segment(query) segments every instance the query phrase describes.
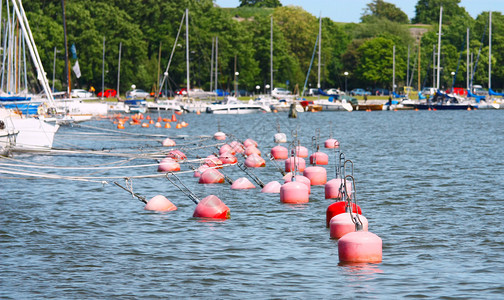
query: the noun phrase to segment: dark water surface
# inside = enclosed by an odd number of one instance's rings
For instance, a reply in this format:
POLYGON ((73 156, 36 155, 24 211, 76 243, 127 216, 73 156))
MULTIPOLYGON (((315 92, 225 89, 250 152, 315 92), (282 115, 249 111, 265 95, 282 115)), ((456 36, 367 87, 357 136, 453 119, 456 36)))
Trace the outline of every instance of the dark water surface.
MULTIPOLYGON (((133 191, 149 198, 159 194, 165 195, 178 207, 177 211, 162 214, 144 211, 142 203, 108 180, 108 184, 56 179, 11 179, 13 175, 0 174, 0 298, 15 299, 38 298, 80 299, 193 298, 218 299, 229 298, 330 299, 450 298, 496 299, 504 296, 504 229, 502 213, 504 209, 504 113, 500 111, 400 111, 396 112, 328 112, 299 114, 299 119, 289 120, 286 114, 263 114, 236 116, 188 115, 183 117, 190 125, 181 130, 129 127, 124 132, 166 133, 170 135, 214 135, 219 122, 222 131, 234 133, 240 139, 252 138, 257 141, 264 156, 272 147, 277 120, 291 142, 291 130, 298 127, 301 144, 310 148, 312 137, 320 130, 322 144, 332 133, 341 143, 341 149, 354 163, 357 198, 369 223, 369 230, 383 239, 383 263, 352 266, 339 266, 337 241, 329 239, 329 231, 325 226, 325 211, 331 200, 324 199, 324 186, 313 186, 308 205, 288 205, 280 203, 278 194, 261 194, 259 190, 231 190, 229 185, 200 185, 190 172, 179 174, 180 179, 200 198, 215 193, 231 210, 231 219, 224 221, 203 221, 192 218, 195 205, 165 178, 133 179, 133 191)), ((143 137, 127 136, 117 139, 74 135, 89 129, 64 127, 57 134, 56 147, 106 148, 118 152, 136 153, 156 150, 148 147, 160 144, 143 137)), ((0 163, 37 164, 52 166, 104 166, 125 158, 90 155, 23 155, 15 155, 15 162, 0 159, 0 163)), ((10 168, 62 175, 127 177, 138 175, 156 174, 156 166, 136 169, 86 170, 10 168)), ((254 173, 263 181, 281 180, 281 175, 269 161, 265 168, 255 169, 254 173)), ((320 148, 329 155, 328 179, 334 178, 335 152, 320 148)), ((231 178, 247 177, 237 166, 222 169, 231 178)), ((190 157, 211 155, 215 147, 186 152, 190 157)), ((107 121, 93 121, 82 124, 115 130, 115 126, 107 121)), ((122 166, 154 163, 148 160, 134 160, 122 166)))

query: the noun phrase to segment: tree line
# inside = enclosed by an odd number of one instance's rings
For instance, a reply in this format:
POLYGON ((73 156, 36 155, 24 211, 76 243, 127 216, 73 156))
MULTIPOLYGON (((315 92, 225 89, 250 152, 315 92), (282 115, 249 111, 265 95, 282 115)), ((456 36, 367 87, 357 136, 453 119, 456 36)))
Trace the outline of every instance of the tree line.
MULTIPOLYGON (((74 45, 82 74, 80 78, 72 77, 72 88, 88 88, 93 85, 98 92, 102 85, 102 73, 105 88, 116 88, 119 79, 121 94, 133 86, 149 91, 154 90, 159 83, 174 49, 170 68, 168 72, 167 89, 175 90, 186 86, 186 39, 184 26, 178 42, 174 44, 185 9, 189 8, 189 50, 191 86, 210 90, 211 70, 215 63, 212 52, 215 47, 213 40, 218 36, 218 89, 233 90, 235 77, 240 89, 254 92, 259 85, 262 92, 265 86, 284 87, 291 90, 303 88, 313 55, 318 55, 315 45, 318 35, 319 19, 297 6, 282 6, 279 0, 242 0, 240 7, 228 9, 218 7, 210 0, 173 0, 169 1, 149 0, 65 0, 68 47, 74 45), (270 51, 271 27, 273 31, 273 84, 270 80, 270 51), (118 77, 120 42, 121 44, 120 77, 118 77), (103 51, 105 58, 103 71, 102 66, 103 51)), ((489 12, 482 12, 474 20, 460 5, 460 0, 417 0, 415 17, 410 21, 400 9, 382 0, 371 0, 362 14, 360 23, 338 23, 322 15, 320 83, 322 88, 344 88, 346 78, 349 88, 392 88, 393 49, 395 45, 395 82, 399 87, 408 85, 407 78, 413 86, 433 86, 433 62, 436 58, 439 8, 443 3, 440 85, 445 88, 451 87, 454 78, 455 86, 466 87, 466 69, 471 69, 473 83, 488 86, 489 12), (472 63, 466 64, 467 28, 470 34, 469 47, 472 63)), ((45 70, 52 70, 54 48, 59 51, 55 64, 55 87, 63 91, 66 85, 65 72, 62 0, 27 0, 23 2, 45 70)), ((492 88, 503 89, 504 75, 503 63, 504 59, 504 18, 501 12, 492 12, 492 88)), ((311 71, 308 75, 307 87, 316 87, 318 59, 314 59, 311 71)), ((76 61, 70 55, 70 65, 76 61)))

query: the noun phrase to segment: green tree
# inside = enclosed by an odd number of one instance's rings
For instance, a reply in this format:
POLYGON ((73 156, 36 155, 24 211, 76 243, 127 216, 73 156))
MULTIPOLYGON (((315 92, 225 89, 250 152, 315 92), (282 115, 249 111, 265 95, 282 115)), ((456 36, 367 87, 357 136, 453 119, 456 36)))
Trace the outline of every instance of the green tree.
POLYGON ((453 18, 459 16, 467 17, 469 16, 464 7, 460 7, 459 4, 462 0, 418 0, 418 1, 415 7, 416 13, 415 17, 413 18, 412 23, 434 24, 439 22, 440 10, 440 6, 443 5, 443 24, 449 24, 454 21, 453 18))
POLYGON ((241 0, 240 2, 240 6, 238 7, 259 7, 272 8, 281 7, 282 5, 280 1, 281 0, 241 0))
POLYGON ((360 20, 365 23, 371 22, 376 18, 384 18, 388 20, 393 22, 404 23, 409 23, 408 16, 401 9, 397 7, 393 4, 386 2, 382 0, 373 0, 372 2, 367 4, 367 7, 364 12, 360 20))

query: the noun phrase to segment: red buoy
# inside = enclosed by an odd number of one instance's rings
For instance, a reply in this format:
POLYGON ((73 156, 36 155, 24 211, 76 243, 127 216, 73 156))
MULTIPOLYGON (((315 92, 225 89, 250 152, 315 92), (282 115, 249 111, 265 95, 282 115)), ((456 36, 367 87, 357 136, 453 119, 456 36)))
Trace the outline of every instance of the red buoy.
POLYGON ((310 164, 317 165, 327 165, 329 160, 328 155, 322 152, 314 152, 310 157, 310 164))
POLYGON ((308 187, 304 184, 298 181, 294 181, 292 182, 288 182, 281 186, 280 191, 280 201, 284 203, 294 204, 307 203, 309 202, 309 196, 308 187))
POLYGON ((324 167, 316 166, 309 166, 303 171, 303 175, 309 179, 311 183, 311 185, 322 185, 326 184, 327 180, 327 172, 325 168, 324 167))
POLYGON ((332 139, 327 139, 325 142, 325 148, 329 148, 331 149, 335 148, 339 148, 340 144, 338 140, 334 139, 330 138, 332 139))
POLYGON ((351 232, 342 237, 338 242, 338 253, 340 262, 347 263, 380 263, 382 260, 382 240, 377 235, 367 231, 358 231, 354 232, 351 232))
POLYGON ((291 157, 285 160, 285 172, 290 172, 294 170, 294 166, 296 166, 297 170, 297 171, 302 172, 305 170, 306 164, 305 160, 303 158, 297 157, 291 157))
MULTIPOLYGON (((352 217, 358 216, 356 214, 344 213, 343 214, 339 214, 335 216, 331 219, 329 223, 330 231, 330 237, 335 239, 339 239, 348 233, 356 231, 356 227, 354 222, 352 221, 352 217)), ((362 223, 363 230, 368 231, 368 223, 367 219, 363 216, 359 215, 359 219, 362 223)))
POLYGON ((146 204, 144 208, 144 210, 157 211, 161 212, 172 211, 177 210, 177 207, 165 197, 162 195, 157 195, 149 200, 146 204))
POLYGON ((199 178, 204 171, 210 168, 209 166, 205 165, 201 165, 199 168, 194 171, 194 173, 193 177, 197 177, 199 178))
POLYGON ((180 171, 180 164, 176 162, 176 161, 169 157, 165 157, 167 158, 162 159, 158 166, 158 172, 171 172, 180 171))
POLYGON ((201 173, 201 175, 199 178, 199 183, 202 184, 209 184, 224 183, 225 180, 224 175, 217 170, 212 168, 209 168, 201 173))
MULTIPOLYGON (((326 227, 329 227, 329 223, 331 219, 335 216, 346 212, 347 201, 337 201, 339 202, 335 202, 328 206, 328 207, 326 211, 326 227)), ((362 214, 362 211, 360 207, 354 203, 351 204, 352 210, 352 212, 355 213, 362 214)))
POLYGON ((197 205, 192 217, 204 218, 221 219, 228 219, 230 216, 230 210, 217 196, 213 195, 209 195, 200 201, 197 205))
POLYGON ((288 149, 285 147, 278 145, 274 147, 273 147, 270 152, 272 157, 277 160, 284 160, 288 158, 288 149))
POLYGON ((281 184, 277 181, 272 181, 268 183, 262 188, 261 193, 280 193, 281 184))
POLYGON ((252 189, 256 188, 247 178, 244 177, 236 179, 231 186, 231 189, 252 189))

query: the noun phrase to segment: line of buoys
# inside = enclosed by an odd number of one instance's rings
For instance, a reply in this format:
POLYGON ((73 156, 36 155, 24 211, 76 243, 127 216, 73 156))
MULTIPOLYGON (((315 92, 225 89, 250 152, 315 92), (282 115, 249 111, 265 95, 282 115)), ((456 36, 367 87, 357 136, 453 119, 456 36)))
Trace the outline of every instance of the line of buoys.
POLYGON ((243 145, 246 147, 252 146, 257 147, 258 145, 258 143, 254 140, 249 138, 247 139, 243 142, 243 145))
POLYGON ((221 164, 234 164, 238 162, 237 157, 232 154, 228 152, 226 153, 222 154, 219 156, 219 160, 223 163, 221 164))
POLYGON ((219 158, 214 155, 210 155, 204 159, 204 163, 210 167, 221 168, 222 168, 223 163, 219 158))
POLYGON ((292 182, 287 182, 281 186, 280 191, 280 201, 284 203, 294 204, 309 203, 309 194, 308 187, 304 183, 297 181, 290 181, 292 182))
POLYGON ((226 154, 228 153, 232 155, 236 155, 236 151, 228 144, 223 144, 219 149, 219 154, 221 155, 226 154))
POLYGON ((338 247, 339 261, 345 263, 380 263, 382 260, 382 241, 380 237, 368 231, 358 231, 354 232, 351 232, 343 236, 338 242, 338 247))

